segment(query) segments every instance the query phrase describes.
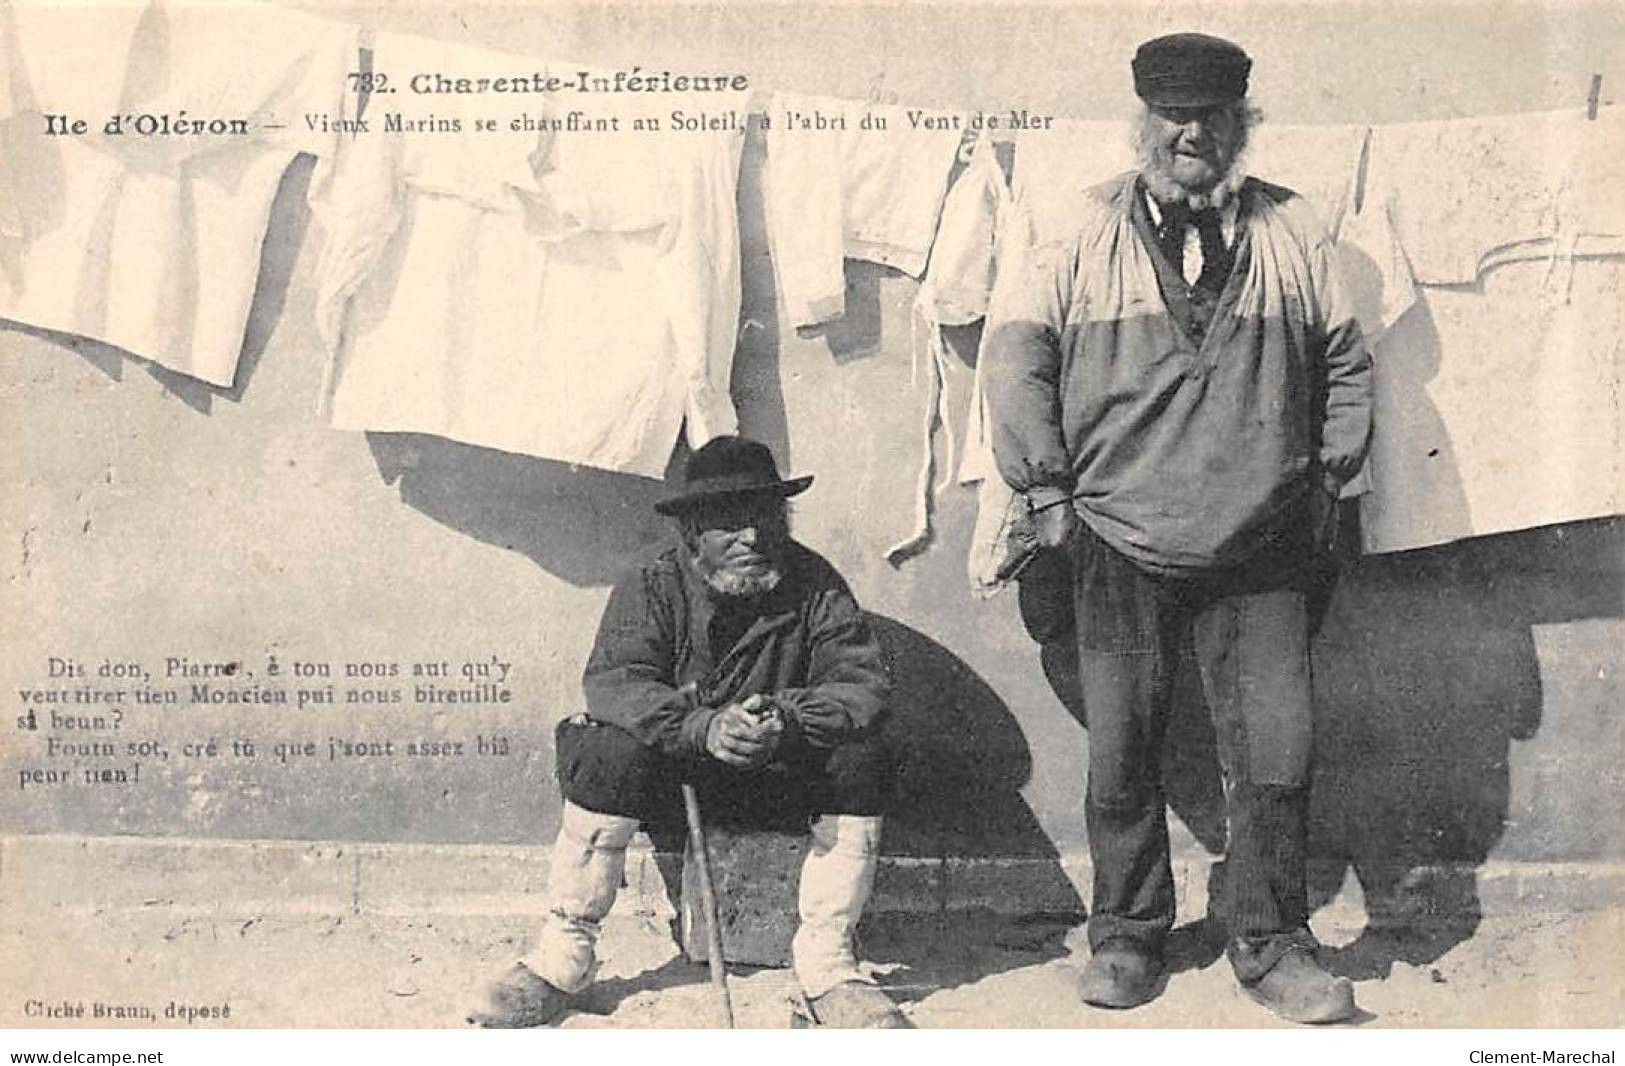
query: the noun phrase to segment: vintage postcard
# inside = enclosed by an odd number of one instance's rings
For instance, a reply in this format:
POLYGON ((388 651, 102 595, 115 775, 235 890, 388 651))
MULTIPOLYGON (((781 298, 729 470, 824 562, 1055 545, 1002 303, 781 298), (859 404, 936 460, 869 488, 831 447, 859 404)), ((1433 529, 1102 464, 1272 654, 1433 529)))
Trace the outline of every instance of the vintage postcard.
MULTIPOLYGON (((0 855, 0 1025, 11 1029, 604 1028, 1614 1028, 1625 1015, 1625 876, 1621 419, 1625 7, 1612 3, 374 3, 0 2, 0 855)), ((1551 1043, 1552 1061, 1614 1061, 1607 1040, 1551 1043)))

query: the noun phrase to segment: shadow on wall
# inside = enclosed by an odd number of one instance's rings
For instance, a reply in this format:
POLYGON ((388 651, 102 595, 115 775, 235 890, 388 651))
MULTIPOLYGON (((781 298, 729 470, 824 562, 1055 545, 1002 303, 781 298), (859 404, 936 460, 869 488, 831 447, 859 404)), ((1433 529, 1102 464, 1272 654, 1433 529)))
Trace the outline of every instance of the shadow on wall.
POLYGON ((1085 906, 1061 867, 1058 853, 1020 792, 1032 775, 1032 755, 1021 727, 997 693, 949 649, 902 622, 872 613, 868 616, 893 672, 894 690, 886 733, 899 757, 899 776, 893 816, 888 820, 884 844, 886 854, 942 860, 940 906, 930 913, 878 914, 865 922, 865 942, 877 960, 904 963, 886 982, 900 999, 1066 954, 1065 933, 1082 919, 1085 906), (1022 886, 1021 915, 1010 915, 1010 900, 980 900, 978 871, 995 867, 984 891, 1007 890, 1012 865, 1022 886))
POLYGON ((884 327, 880 291, 882 280, 900 275, 895 269, 862 260, 848 259, 843 262, 844 283, 844 314, 827 323, 798 329, 798 336, 822 338, 836 364, 845 365, 864 359, 880 356, 883 352, 884 327))
POLYGON ((886 735, 899 755, 900 773, 894 817, 888 826, 886 851, 909 856, 962 859, 998 858, 1048 861, 1060 882, 1068 885, 1056 898, 1078 901, 1059 867, 1058 853, 1020 793, 1031 776, 1032 758, 1024 732, 998 694, 949 649, 902 622, 870 613, 869 618, 895 678, 886 735))
MULTIPOLYGON (((1335 952, 1334 968, 1359 980, 1386 976, 1394 963, 1428 964, 1474 934, 1481 918, 1477 870, 1501 840, 1508 820, 1512 745, 1533 738, 1541 725, 1544 697, 1532 626, 1625 615, 1625 521, 1602 520, 1477 539, 1427 550, 1357 559, 1344 571, 1315 644, 1317 747, 1311 831, 1311 904, 1318 907, 1337 895, 1351 869, 1363 892, 1369 922, 1359 938, 1335 952)), ((1189 663, 1181 666, 1165 753, 1164 778, 1170 806, 1209 852, 1223 853, 1225 823, 1214 733, 1189 663)), ((1045 669, 1059 698, 1080 722, 1085 721, 1073 654, 1056 644, 1045 649, 1045 669)), ((1587 845, 1579 839, 1545 841, 1554 854, 1584 854, 1587 845)), ((1580 672, 1585 664, 1559 663, 1565 675, 1580 672)), ((1597 776, 1578 771, 1568 776, 1577 783, 1597 776)))
MULTIPOLYGON (((1323 861, 1311 885, 1312 900, 1328 899, 1351 868, 1364 892, 1368 923, 1363 935, 1340 951, 1339 968, 1354 977, 1385 977, 1394 962, 1429 963, 1474 933, 1481 917, 1476 870, 1501 841, 1508 821, 1513 744, 1534 738, 1542 723, 1545 698, 1532 626, 1621 616, 1625 524, 1608 519, 1476 539, 1428 550, 1363 558, 1345 577, 1317 645, 1318 767, 1311 834, 1312 853, 1323 861)), ((1555 854, 1585 854, 1585 841, 1543 840, 1555 854)), ((1584 827, 1530 824, 1530 836, 1588 832, 1584 827)), ((1596 664, 1552 663, 1565 676, 1589 672, 1596 664)), ((1566 776, 1580 789, 1597 776, 1581 771, 1566 776)))
POLYGON ((609 585, 634 558, 669 533, 669 522, 654 511, 653 504, 667 492, 661 481, 482 448, 424 434, 368 432, 366 437, 383 481, 398 484, 402 502, 428 517, 481 542, 522 553, 548 572, 578 587, 609 585))
POLYGON ((785 471, 791 462, 786 404, 779 375, 780 330, 776 276, 767 234, 766 212, 762 185, 766 143, 760 130, 753 128, 745 135, 737 195, 740 235, 741 275, 741 313, 730 387, 742 434, 769 446, 785 471))

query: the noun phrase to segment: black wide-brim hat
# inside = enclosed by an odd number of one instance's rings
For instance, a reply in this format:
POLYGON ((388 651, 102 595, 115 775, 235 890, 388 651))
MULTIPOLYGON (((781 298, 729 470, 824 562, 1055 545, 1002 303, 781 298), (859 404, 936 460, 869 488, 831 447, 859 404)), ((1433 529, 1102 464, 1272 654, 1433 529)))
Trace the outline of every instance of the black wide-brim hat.
POLYGON ((781 479, 771 451, 763 444, 743 437, 723 436, 712 439, 689 457, 681 477, 670 495, 654 504, 656 512, 667 515, 679 515, 707 503, 735 496, 759 496, 784 499, 805 491, 814 482, 811 475, 787 479, 781 479))
POLYGON ((1146 103, 1155 106, 1177 108, 1210 107, 1239 100, 1247 94, 1251 60, 1241 47, 1225 39, 1200 33, 1178 33, 1149 40, 1140 45, 1132 61, 1135 92, 1146 103))

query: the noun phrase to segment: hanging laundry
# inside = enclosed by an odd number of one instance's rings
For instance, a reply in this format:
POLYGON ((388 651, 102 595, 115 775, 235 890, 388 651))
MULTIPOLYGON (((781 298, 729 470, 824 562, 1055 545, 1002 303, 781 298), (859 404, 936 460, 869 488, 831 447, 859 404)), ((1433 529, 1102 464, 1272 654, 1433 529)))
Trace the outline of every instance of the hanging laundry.
POLYGON ((1010 194, 992 143, 983 136, 974 142, 969 163, 953 184, 945 201, 926 276, 916 296, 911 321, 915 381, 924 375, 928 384, 921 410, 922 427, 913 523, 905 538, 887 548, 885 558, 897 566, 929 544, 934 497, 952 486, 959 465, 956 431, 969 433, 975 428, 968 419, 955 420, 948 385, 951 370, 941 328, 973 324, 985 315, 993 281, 997 220, 1010 194), (934 444, 940 430, 946 453, 939 462, 934 444))
MULTIPOLYGON (((942 325, 964 325, 985 317, 1002 260, 1031 241, 1030 217, 1018 210, 992 141, 984 137, 976 144, 969 167, 950 191, 931 264, 919 298, 927 317, 942 325)), ((970 485, 993 472, 991 447, 986 434, 982 397, 981 350, 965 419, 957 471, 951 461, 943 467, 944 479, 970 485)))
POLYGON ((1277 124, 1264 120, 1251 131, 1244 164, 1249 173, 1265 181, 1292 189, 1307 200, 1329 232, 1335 235, 1347 204, 1351 203, 1358 177, 1360 160, 1369 132, 1369 125, 1315 125, 1277 124))
POLYGON ((961 135, 960 115, 832 98, 780 93, 773 97, 767 115, 764 197, 769 236, 788 320, 795 327, 815 326, 840 317, 845 313, 844 257, 880 263, 918 278, 925 269, 961 135))
POLYGON ((1077 225, 1087 202, 1086 190, 1136 166, 1132 124, 1126 121, 1057 119, 1052 128, 1023 130, 1017 133, 1012 188, 1014 199, 1028 218, 1032 240, 1043 243, 1065 239, 1077 225))
POLYGON ((257 281, 270 211, 285 169, 301 151, 330 157, 337 129, 317 119, 338 115, 359 53, 356 28, 298 12, 260 4, 186 5, 155 1, 136 5, 7 5, 0 9, 0 49, 8 83, 0 108, 0 317, 45 329, 92 338, 217 386, 232 386, 257 281), (84 121, 83 133, 65 132, 70 121, 84 121))
POLYGON ((1334 248, 1342 281, 1368 344, 1378 345, 1387 332, 1416 304, 1419 297, 1417 286, 1394 225, 1390 203, 1367 196, 1361 210, 1345 212, 1334 248))
MULTIPOLYGON (((332 424, 340 429, 424 432, 506 451, 650 476, 662 474, 682 426, 693 448, 737 426, 728 390, 741 293, 735 190, 743 129, 676 131, 665 120, 672 111, 746 114, 746 93, 714 92, 523 97, 526 115, 517 115, 514 98, 440 97, 429 103, 374 97, 374 131, 345 141, 339 166, 316 200, 330 240, 318 270, 318 324, 333 357, 328 406, 332 424), (380 136, 378 124, 390 113, 399 129, 431 130, 380 136), (499 123, 494 133, 475 129, 480 118, 499 123)), ((376 69, 506 73, 516 66, 571 74, 582 69, 406 35, 378 34, 376 69)))
MULTIPOLYGON (((1591 207, 1584 216, 1526 210, 1528 204, 1507 204, 1511 218, 1483 216, 1461 234, 1470 253, 1454 259, 1443 275, 1474 274, 1466 283, 1424 284, 1413 272, 1409 245, 1402 246, 1403 192, 1413 160, 1377 151, 1389 128, 1374 129, 1363 210, 1346 218, 1338 244, 1344 275, 1368 338, 1373 338, 1374 432, 1367 468, 1371 487, 1360 506, 1366 553, 1420 548, 1471 537, 1620 513, 1625 490, 1620 481, 1621 413, 1614 398, 1621 375, 1621 284, 1625 277, 1625 247, 1615 238, 1573 232, 1607 216, 1591 207)), ((1564 194, 1576 206, 1588 201, 1575 195, 1594 182, 1599 168, 1589 144, 1555 166, 1575 177, 1564 194)), ((1437 241, 1422 253, 1441 272, 1437 241)), ((1510 130, 1516 122, 1484 120, 1510 130)))
POLYGON ((917 299, 928 319, 941 325, 967 325, 984 317, 993 285, 997 218, 1010 193, 993 144, 984 134, 973 143, 968 164, 948 192, 930 254, 929 266, 917 299))
POLYGON ((1424 547, 1459 539, 1624 513, 1625 493, 1619 470, 1623 439, 1617 386, 1625 372, 1621 309, 1625 302, 1625 256, 1574 259, 1555 275, 1548 260, 1526 259, 1505 263, 1486 273, 1477 287, 1421 286, 1418 305, 1383 337, 1374 356, 1374 439, 1369 464, 1372 487, 1360 506, 1366 552, 1377 553, 1424 547))
POLYGON ((1625 237, 1625 152, 1625 118, 1618 108, 1603 108, 1594 121, 1578 110, 1401 124, 1376 128, 1372 133, 1365 198, 1389 204, 1393 222, 1417 282, 1432 285, 1474 283, 1500 248, 1540 240, 1554 241, 1550 251, 1557 255, 1573 254, 1581 240, 1625 237))

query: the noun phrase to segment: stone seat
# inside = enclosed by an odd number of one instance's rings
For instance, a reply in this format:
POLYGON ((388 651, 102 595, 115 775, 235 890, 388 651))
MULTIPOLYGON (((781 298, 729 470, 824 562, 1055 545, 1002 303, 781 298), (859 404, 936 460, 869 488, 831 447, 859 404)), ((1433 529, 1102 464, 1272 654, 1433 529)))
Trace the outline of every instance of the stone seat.
MULTIPOLYGON (((734 829, 723 826, 707 826, 706 835, 713 884, 718 905, 724 961, 732 964, 786 968, 791 962, 790 947, 797 923, 797 889, 801 865, 809 843, 809 834, 756 829, 734 829)), ((684 853, 680 915, 680 938, 684 954, 694 962, 706 962, 709 958, 697 868, 689 847, 684 853)))

